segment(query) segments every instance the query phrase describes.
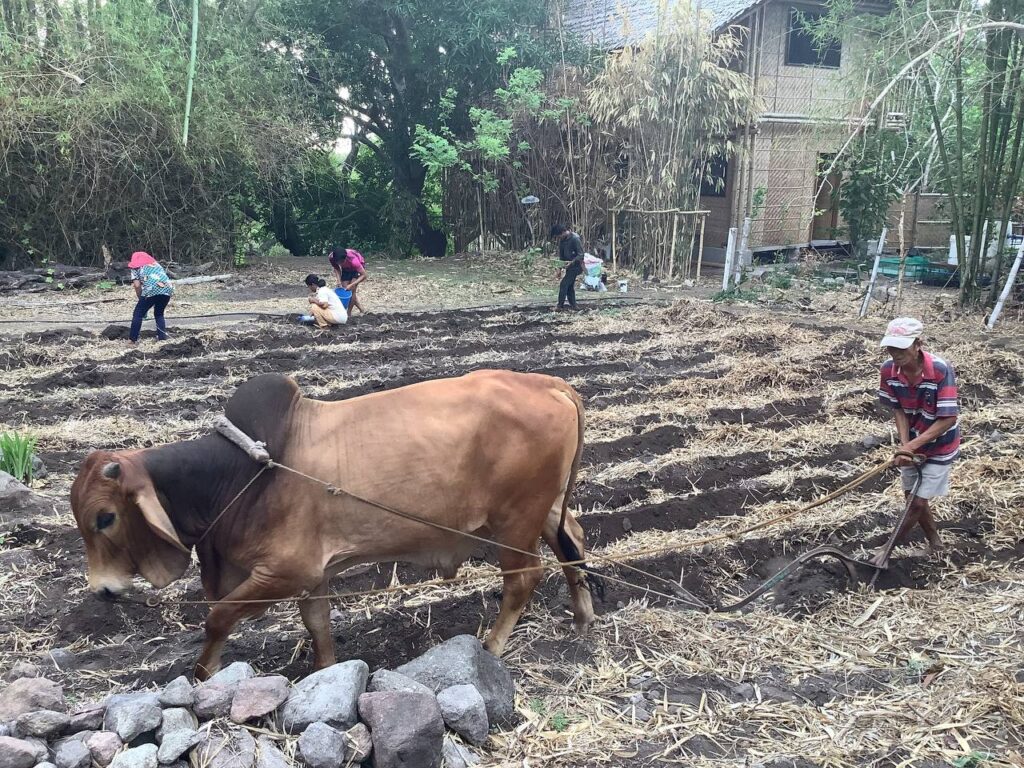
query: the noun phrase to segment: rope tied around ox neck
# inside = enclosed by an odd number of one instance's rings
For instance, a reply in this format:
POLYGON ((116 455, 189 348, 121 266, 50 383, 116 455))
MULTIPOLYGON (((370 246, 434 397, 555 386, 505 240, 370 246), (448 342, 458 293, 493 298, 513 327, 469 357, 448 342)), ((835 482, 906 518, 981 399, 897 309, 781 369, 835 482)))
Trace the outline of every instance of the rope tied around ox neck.
MULTIPOLYGON (((725 541, 735 542, 749 534, 778 524, 839 498, 896 465, 896 456, 905 455, 913 459, 920 475, 919 458, 906 452, 898 452, 894 457, 864 472, 837 489, 797 509, 739 529, 701 538, 679 545, 644 548, 617 558, 590 552, 588 558, 631 571, 668 586, 672 593, 663 592, 604 573, 598 578, 651 595, 694 607, 707 612, 737 609, 765 591, 765 585, 738 602, 725 606, 719 602, 714 606, 688 592, 680 584, 624 562, 624 557, 632 560, 691 549, 725 541)), ((264 443, 254 440, 239 429, 226 416, 220 415, 214 421, 214 429, 262 466, 256 473, 217 515, 196 543, 201 543, 224 516, 268 469, 277 469, 296 475, 321 486, 332 496, 344 496, 393 515, 488 545, 536 558, 541 561, 538 565, 515 569, 497 571, 499 576, 558 568, 583 568, 586 564, 586 559, 563 562, 540 553, 527 551, 409 513, 363 497, 349 490, 275 461, 264 443)), ((215 600, 145 600, 146 605, 153 607, 165 602, 182 605, 195 604, 271 604, 291 600, 342 599, 464 583, 480 577, 469 575, 435 579, 413 584, 370 589, 353 592, 318 595, 305 594, 283 599, 215 600)), ((825 547, 818 550, 863 565, 871 564, 855 560, 834 549, 825 547)), ((805 553, 786 569, 806 558, 809 553, 805 553)), ((780 573, 765 583, 769 585, 784 574, 780 573)))

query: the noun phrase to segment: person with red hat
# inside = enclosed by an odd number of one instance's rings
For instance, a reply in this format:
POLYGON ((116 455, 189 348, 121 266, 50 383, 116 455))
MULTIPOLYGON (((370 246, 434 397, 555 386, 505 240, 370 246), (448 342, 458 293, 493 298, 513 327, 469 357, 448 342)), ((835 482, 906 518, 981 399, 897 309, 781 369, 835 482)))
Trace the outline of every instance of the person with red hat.
MULTIPOLYGON (((954 370, 951 364, 924 349, 922 323, 915 318, 901 317, 890 322, 880 345, 891 357, 881 366, 878 396, 881 403, 892 409, 900 443, 895 462, 901 468, 902 486, 907 497, 914 493, 908 516, 897 536, 897 543, 902 543, 914 526, 920 525, 926 537, 928 552, 938 551, 942 545, 930 505, 932 498, 948 495, 950 470, 959 455, 960 439, 958 394, 954 370), (915 491, 919 469, 921 480, 915 491)), ((882 565, 884 553, 884 548, 875 553, 874 563, 882 565)))
POLYGON ((133 313, 129 338, 131 343, 137 343, 141 330, 142 322, 149 310, 153 309, 158 338, 163 341, 167 339, 166 327, 164 313, 173 293, 173 286, 165 270, 152 256, 145 252, 139 251, 133 253, 128 265, 131 270, 131 280, 138 300, 133 313))

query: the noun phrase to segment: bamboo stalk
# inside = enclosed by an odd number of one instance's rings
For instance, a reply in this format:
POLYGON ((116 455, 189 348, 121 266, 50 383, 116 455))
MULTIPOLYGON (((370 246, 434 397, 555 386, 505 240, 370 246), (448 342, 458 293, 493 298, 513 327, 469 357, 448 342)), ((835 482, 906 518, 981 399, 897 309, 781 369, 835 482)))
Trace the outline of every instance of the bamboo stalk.
POLYGON ((703 255, 705 230, 706 216, 705 214, 700 217, 700 231, 698 252, 696 274, 696 280, 699 281, 701 276, 702 259, 703 255))
POLYGON ((673 214, 673 220, 668 269, 668 278, 672 279, 674 275, 675 263, 675 256, 678 225, 678 214, 673 214))
POLYGON ((190 53, 185 109, 182 140, 183 147, 187 146, 189 130, 197 57, 197 46, 199 19, 199 0, 192 0, 192 23, 190 53))

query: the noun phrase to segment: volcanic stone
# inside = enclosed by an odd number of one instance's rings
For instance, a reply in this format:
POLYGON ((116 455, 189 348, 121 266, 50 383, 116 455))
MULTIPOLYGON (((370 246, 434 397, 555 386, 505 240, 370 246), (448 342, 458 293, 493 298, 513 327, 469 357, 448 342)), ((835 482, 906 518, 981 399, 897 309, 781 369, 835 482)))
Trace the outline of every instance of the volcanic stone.
POLYGON ((226 717, 229 713, 237 684, 220 684, 212 682, 208 682, 196 688, 194 694, 193 709, 197 717, 201 720, 226 717))
POLYGON ((404 691, 427 693, 434 693, 431 689, 407 676, 390 670, 380 669, 373 673, 367 687, 367 692, 404 691))
POLYGON ((36 749, 34 745, 23 740, 5 736, 0 736, 0 768, 32 768, 37 762, 36 749))
POLYGON ((138 747, 126 750, 117 754, 111 763, 109 768, 157 768, 158 764, 157 755, 157 746, 153 744, 145 744, 138 747))
POLYGON ((68 733, 78 733, 84 731, 95 731, 100 730, 103 726, 105 711, 105 707, 101 706, 92 706, 94 707, 80 710, 71 716, 68 728, 68 733))
POLYGON ((159 703, 166 707, 187 707, 192 705, 193 699, 193 687, 184 676, 179 676, 166 686, 159 697, 159 703))
POLYGON ((106 768, 123 745, 122 741, 116 733, 108 731, 99 731, 88 738, 85 742, 90 751, 93 761, 102 768, 106 768))
POLYGON ((49 710, 39 710, 23 714, 16 719, 16 730, 20 735, 40 738, 48 740, 55 738, 65 731, 70 723, 70 718, 66 713, 49 710))
POLYGON ((195 730, 175 730, 165 734, 158 750, 157 759, 162 764, 170 764, 177 760, 200 742, 201 734, 195 730))
POLYGON ((366 693, 358 699, 360 718, 370 727, 375 768, 440 768, 444 732, 444 722, 435 696, 419 693, 391 691, 387 692, 366 693))
POLYGON ((270 737, 266 736, 262 736, 257 739, 258 749, 255 768, 290 768, 290 764, 285 756, 270 737))
POLYGON ((207 768, 252 768, 256 758, 256 742, 248 730, 233 728, 226 732, 203 733, 203 737, 193 752, 193 758, 207 768))
POLYGON ((417 681, 436 692, 455 685, 466 684, 474 686, 484 699, 490 725, 508 725, 514 716, 514 689, 510 673, 500 660, 485 650, 477 638, 470 635, 459 635, 433 648, 418 658, 400 667, 396 671, 417 681))
POLYGON ((362 763, 370 757, 373 748, 371 735, 367 726, 362 723, 358 723, 346 732, 346 752, 345 757, 346 765, 362 763))
POLYGON ((473 685, 455 685, 440 691, 436 696, 446 725, 472 744, 479 745, 486 741, 489 727, 485 701, 473 685))
POLYGON ((230 717, 233 722, 242 723, 264 716, 276 710, 288 698, 290 690, 288 678, 278 675, 242 680, 238 685, 231 704, 230 717))
POLYGON ((90 750, 83 741, 75 739, 68 739, 56 750, 55 757, 56 768, 89 768, 92 762, 92 759, 90 750))
POLYGON ((442 748, 442 752, 445 768, 471 768, 479 763, 479 759, 469 750, 460 744, 458 744, 450 738, 446 737, 442 748))
POLYGON ((256 677, 256 673, 252 666, 245 662, 234 662, 225 668, 212 675, 207 682, 220 685, 236 685, 243 680, 250 679, 256 677))
MULTIPOLYGON (((104 720, 104 730, 116 732, 125 743, 131 742, 140 735, 157 729, 162 724, 162 713, 157 695, 152 693, 136 693, 111 696, 108 702, 104 720)), ((132 760, 142 760, 141 755, 135 755, 132 760)))
POLYGON ((5 675, 5 679, 10 682, 23 678, 36 678, 42 675, 41 669, 36 665, 32 663, 24 661, 19 661, 14 663, 5 675))
POLYGON ((0 693, 0 723, 15 720, 22 714, 39 710, 49 710, 63 712, 67 709, 63 694, 62 686, 45 678, 30 678, 26 677, 15 680, 0 693))
POLYGON ((346 746, 345 734, 321 722, 309 724, 298 739, 298 745, 303 761, 311 768, 340 768, 345 758, 346 746))
POLYGON ((198 723, 197 719, 189 710, 182 708, 168 708, 163 711, 162 722, 160 727, 157 732, 157 738, 158 742, 162 741, 163 737, 170 733, 183 730, 188 731, 196 730, 198 723))
POLYGON ((357 707, 359 696, 364 693, 369 671, 367 664, 359 659, 333 665, 312 674, 301 681, 294 687, 283 707, 283 725, 287 732, 301 732, 313 722, 323 722, 334 727, 349 728, 358 721, 357 707))

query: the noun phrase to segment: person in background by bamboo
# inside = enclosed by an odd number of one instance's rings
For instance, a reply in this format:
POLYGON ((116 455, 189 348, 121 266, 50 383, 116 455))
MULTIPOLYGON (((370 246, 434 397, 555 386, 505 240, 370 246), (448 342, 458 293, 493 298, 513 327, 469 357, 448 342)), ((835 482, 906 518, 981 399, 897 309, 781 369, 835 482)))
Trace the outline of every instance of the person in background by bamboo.
POLYGON ((364 258, 361 253, 353 249, 342 249, 339 245, 334 245, 328 256, 331 267, 336 277, 337 285, 351 291, 350 310, 357 310, 362 314, 366 313, 358 298, 357 288, 367 277, 364 258))
POLYGON ((333 325, 345 324, 348 319, 348 315, 340 298, 334 289, 327 287, 325 281, 314 274, 308 274, 304 281, 310 293, 308 300, 310 310, 317 327, 323 329, 333 325))
MULTIPOLYGON (((893 410, 901 447, 895 460, 901 471, 903 491, 909 498, 917 479, 917 470, 910 455, 920 456, 921 483, 916 492, 907 517, 895 539, 900 544, 918 523, 926 535, 928 552, 936 552, 942 545, 930 505, 930 499, 947 495, 952 464, 959 456, 960 437, 957 387, 952 364, 925 351, 922 340, 923 324, 915 318, 896 318, 889 324, 881 344, 892 358, 881 366, 878 396, 881 403, 893 410)), ((884 547, 875 554, 874 563, 882 565, 884 547)))
POLYGON ((561 224, 554 224, 550 231, 550 237, 557 244, 559 260, 565 262, 564 273, 559 286, 558 303, 557 311, 564 311, 568 300, 569 309, 576 310, 575 285, 576 279, 583 272, 584 252, 580 236, 561 224))
POLYGON ((132 284, 138 300, 133 313, 129 337, 129 341, 133 344, 137 343, 140 335, 142 322, 149 310, 153 310, 159 340, 167 340, 164 312, 173 294, 173 286, 165 270, 152 256, 145 252, 139 251, 133 253, 128 265, 131 271, 132 284))

